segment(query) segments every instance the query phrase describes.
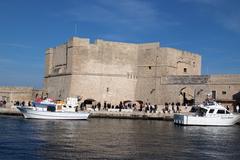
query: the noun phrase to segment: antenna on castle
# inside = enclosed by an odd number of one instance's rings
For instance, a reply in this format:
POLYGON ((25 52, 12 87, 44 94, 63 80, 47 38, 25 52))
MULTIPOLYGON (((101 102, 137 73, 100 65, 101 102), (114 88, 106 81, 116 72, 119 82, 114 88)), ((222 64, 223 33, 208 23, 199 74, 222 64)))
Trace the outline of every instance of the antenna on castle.
POLYGON ((77 34, 77 24, 75 24, 75 28, 74 33, 75 37, 77 34))

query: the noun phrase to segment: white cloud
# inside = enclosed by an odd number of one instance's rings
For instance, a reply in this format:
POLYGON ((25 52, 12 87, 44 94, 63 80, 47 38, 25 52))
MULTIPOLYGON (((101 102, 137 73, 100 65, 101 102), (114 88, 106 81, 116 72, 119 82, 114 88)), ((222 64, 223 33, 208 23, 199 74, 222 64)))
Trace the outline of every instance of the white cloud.
MULTIPOLYGON (((238 2, 238 0, 229 2, 230 1, 224 0, 179 0, 180 2, 187 3, 193 3, 199 5, 205 5, 205 9, 208 10, 208 16, 213 18, 215 21, 217 23, 226 29, 227 29, 234 32, 240 33, 240 12, 237 4, 238 2)), ((198 6, 199 10, 201 7, 198 6)))
POLYGON ((218 5, 223 3, 225 0, 180 0, 181 2, 190 3, 196 3, 206 5, 214 6, 218 6, 218 5))
POLYGON ((66 11, 66 14, 74 18, 74 20, 82 22, 89 22, 101 24, 107 26, 113 26, 117 28, 125 27, 132 30, 140 31, 149 28, 155 27, 160 29, 166 27, 179 25, 180 23, 172 19, 170 13, 161 12, 150 3, 146 1, 132 0, 123 0, 119 1, 107 0, 97 1, 97 3, 89 3, 79 4, 69 10, 66 11))
POLYGON ((232 13, 218 13, 218 16, 217 21, 227 29, 235 32, 240 33, 240 11, 236 11, 232 13))

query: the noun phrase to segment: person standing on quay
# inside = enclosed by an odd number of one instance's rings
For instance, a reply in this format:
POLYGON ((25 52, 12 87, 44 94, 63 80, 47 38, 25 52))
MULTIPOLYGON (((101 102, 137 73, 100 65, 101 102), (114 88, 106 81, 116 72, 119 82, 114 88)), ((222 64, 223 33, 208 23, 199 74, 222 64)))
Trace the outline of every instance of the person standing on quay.
POLYGON ((102 110, 101 109, 101 103, 99 101, 97 104, 98 111, 102 110))
POLYGON ((236 108, 237 113, 239 113, 239 105, 237 105, 236 108))

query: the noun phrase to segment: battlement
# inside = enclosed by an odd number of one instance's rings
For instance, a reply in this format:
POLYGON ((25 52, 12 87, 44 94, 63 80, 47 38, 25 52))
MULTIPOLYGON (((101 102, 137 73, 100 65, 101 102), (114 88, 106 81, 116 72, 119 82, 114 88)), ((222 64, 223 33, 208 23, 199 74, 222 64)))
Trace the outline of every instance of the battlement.
POLYGON ((73 37, 69 39, 67 43, 67 46, 70 47, 86 46, 88 46, 90 43, 90 39, 86 38, 73 37))
POLYGON ((166 51, 169 52, 177 53, 182 55, 189 56, 196 56, 201 57, 201 55, 197 53, 194 53, 187 51, 179 49, 167 47, 161 47, 161 49, 166 51))
POLYGON ((6 86, 1 86, 0 89, 0 91, 26 91, 33 90, 33 88, 31 87, 20 87, 6 86))
POLYGON ((215 84, 217 85, 222 84, 220 85, 227 84, 240 84, 240 75, 236 75, 232 74, 226 75, 222 74, 224 75, 211 75, 209 81, 210 84, 215 84))

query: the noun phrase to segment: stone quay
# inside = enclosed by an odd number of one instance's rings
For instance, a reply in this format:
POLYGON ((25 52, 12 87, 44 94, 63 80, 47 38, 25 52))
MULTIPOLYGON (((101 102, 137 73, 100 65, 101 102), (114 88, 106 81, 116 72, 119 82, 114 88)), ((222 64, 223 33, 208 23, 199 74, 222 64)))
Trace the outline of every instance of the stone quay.
MULTIPOLYGON (((127 109, 123 109, 120 113, 118 109, 110 109, 108 110, 99 110, 101 111, 88 110, 91 114, 90 113, 90 118, 105 118, 124 119, 135 119, 154 120, 161 120, 172 121, 173 119, 173 114, 171 111, 170 113, 168 112, 165 113, 158 111, 156 113, 152 113, 140 111, 134 111, 127 109)), ((0 107, 0 115, 7 115, 18 116, 22 116, 21 112, 15 107, 17 106, 12 106, 10 107, 0 107)))

